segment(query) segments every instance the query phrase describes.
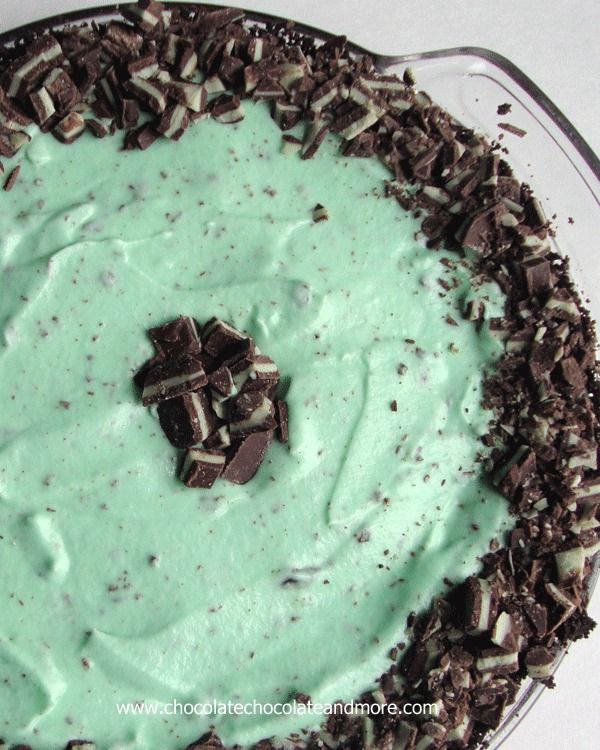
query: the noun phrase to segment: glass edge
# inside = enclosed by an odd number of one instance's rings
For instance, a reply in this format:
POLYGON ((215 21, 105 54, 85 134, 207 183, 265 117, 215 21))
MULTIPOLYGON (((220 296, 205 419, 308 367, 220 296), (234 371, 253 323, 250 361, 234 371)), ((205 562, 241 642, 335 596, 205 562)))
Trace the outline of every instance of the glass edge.
POLYGON ((482 59, 493 64, 499 68, 540 106, 545 113, 560 129, 584 160, 596 178, 600 181, 600 160, 592 148, 568 118, 534 81, 515 64, 505 56, 483 47, 466 46, 395 56, 379 55, 375 54, 376 64, 383 70, 401 64, 424 59, 440 59, 460 55, 466 55, 482 59))
MULTIPOLYGON (((600 160, 591 147, 567 117, 533 80, 508 58, 487 48, 472 46, 465 46, 399 55, 380 55, 349 40, 348 45, 352 52, 372 56, 376 65, 382 72, 392 67, 424 59, 441 59, 461 55, 466 55, 482 59, 498 67, 542 108, 551 121, 557 125, 589 167, 595 177, 600 181, 600 160)), ((97 6, 44 17, 0 33, 0 46, 17 41, 26 32, 34 32, 57 25, 88 21, 105 16, 110 16, 130 3, 121 3, 97 6)), ((545 690, 544 684, 530 679, 522 684, 521 692, 498 728, 484 740, 489 750, 495 750, 501 747, 533 707, 545 690)), ((338 35, 300 22, 294 22, 297 30, 325 41, 338 35)), ((277 15, 244 9, 248 20, 262 22, 284 22, 289 19, 277 15)), ((592 596, 600 577, 600 553, 594 557, 593 570, 589 578, 587 587, 588 599, 592 596)), ((165 8, 182 7, 193 7, 202 4, 191 2, 164 2, 165 8)), ((567 652, 567 647, 563 647, 557 658, 553 675, 557 672, 567 652)), ((213 5, 214 8, 240 6, 222 5, 213 5)))

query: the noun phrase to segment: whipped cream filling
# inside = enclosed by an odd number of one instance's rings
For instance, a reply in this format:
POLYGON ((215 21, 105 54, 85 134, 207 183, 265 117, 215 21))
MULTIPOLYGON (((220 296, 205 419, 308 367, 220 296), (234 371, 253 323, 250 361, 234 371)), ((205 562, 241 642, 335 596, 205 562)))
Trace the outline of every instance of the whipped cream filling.
POLYGON ((478 559, 511 524, 504 499, 489 485, 478 457, 490 415, 480 405, 484 375, 503 351, 485 323, 479 328, 460 317, 466 299, 485 296, 489 316, 500 314, 503 298, 496 284, 473 285, 469 269, 447 253, 426 250, 415 236, 420 224, 383 195, 384 167, 375 160, 342 158, 331 138, 311 162, 281 153, 281 136, 264 106, 247 104, 245 121, 228 127, 209 121, 196 124, 177 145, 162 139, 145 152, 121 152, 119 137, 97 141, 87 134, 68 148, 37 132, 22 150, 19 182, 0 199, 2 294, 0 298, 0 527, 0 706, 0 737, 49 750, 74 737, 94 739, 100 750, 122 747, 169 750, 193 741, 213 723, 223 740, 244 745, 273 734, 284 735, 320 721, 290 716, 170 716, 163 710, 171 702, 243 701, 286 702, 298 691, 318 702, 351 699, 370 687, 389 664, 389 649, 403 639, 408 614, 428 607, 432 597, 479 569, 478 559), (209 491, 187 489, 178 480, 177 452, 166 443, 153 410, 144 409, 130 377, 153 352, 144 331, 181 313, 205 320, 216 315, 249 332, 289 378, 290 445, 274 444, 257 476, 247 486, 221 485, 209 491), (142 702, 156 707, 147 713, 119 713, 118 705, 142 702), (324 205, 330 219, 313 223, 313 207, 324 205))

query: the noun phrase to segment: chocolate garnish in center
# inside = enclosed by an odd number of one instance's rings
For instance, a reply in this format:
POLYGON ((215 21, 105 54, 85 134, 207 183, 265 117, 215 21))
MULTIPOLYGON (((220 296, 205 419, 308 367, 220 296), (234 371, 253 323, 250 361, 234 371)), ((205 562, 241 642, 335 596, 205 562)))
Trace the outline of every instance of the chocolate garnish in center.
POLYGON ((193 318, 182 316, 177 319, 153 328, 148 332, 157 353, 144 364, 133 380, 142 387, 142 402, 147 406, 156 403, 160 424, 168 440, 177 448, 186 450, 179 476, 187 487, 210 488, 220 476, 233 483, 245 484, 256 474, 275 433, 280 442, 288 441, 288 408, 285 402, 276 397, 280 375, 277 366, 270 358, 260 352, 253 339, 222 320, 213 317, 200 329, 193 318))

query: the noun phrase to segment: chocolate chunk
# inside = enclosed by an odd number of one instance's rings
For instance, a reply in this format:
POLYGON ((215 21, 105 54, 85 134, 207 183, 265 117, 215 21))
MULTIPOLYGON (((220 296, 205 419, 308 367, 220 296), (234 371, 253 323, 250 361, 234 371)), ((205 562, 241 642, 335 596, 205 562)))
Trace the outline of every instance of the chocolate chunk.
POLYGON ((223 745, 218 736, 213 731, 209 731, 203 735, 197 740, 187 746, 186 750, 222 750, 223 745))
POLYGON ((551 271, 551 266, 549 260, 539 259, 533 259, 524 263, 523 266, 528 293, 533 296, 537 296, 541 293, 549 291, 553 286, 553 279, 551 271))
POLYGON ((122 10, 123 16, 137 25, 142 32, 149 33, 153 32, 160 28, 162 24, 162 18, 163 4, 154 0, 138 0, 138 4, 125 6, 122 10))
POLYGON ((191 121, 189 109, 180 103, 175 105, 169 105, 165 110, 156 128, 157 132, 174 141, 179 140, 189 126, 191 121))
POLYGON ((534 679, 546 679, 552 675, 555 658, 550 650, 542 646, 537 646, 528 650, 525 659, 525 663, 528 675, 534 679))
POLYGON ((136 126, 140 115, 140 109, 138 103, 133 99, 124 98, 119 101, 117 113, 117 117, 118 127, 122 129, 130 129, 136 126))
POLYGON ((169 84, 168 90, 171 97, 176 101, 195 113, 199 113, 205 110, 207 102, 207 95, 206 88, 199 84, 190 83, 177 81, 169 84))
POLYGON ((16 97, 29 92, 41 78, 63 60, 63 55, 61 47, 57 40, 50 34, 44 34, 33 41, 29 44, 26 55, 17 60, 7 91, 8 97, 16 97))
POLYGON ((87 129, 97 138, 103 138, 110 134, 110 130, 109 126, 100 120, 92 119, 87 119, 85 124, 87 129))
POLYGON ((159 68, 156 53, 153 53, 130 61, 127 65, 127 71, 130 77, 151 78, 158 72, 159 68))
POLYGON ((496 675, 501 675, 510 674, 519 670, 519 661, 517 652, 508 652, 501 648, 490 648, 488 649, 483 649, 479 658, 476 662, 476 667, 482 674, 489 673, 496 675))
POLYGON ((118 58, 126 58, 133 57, 141 48, 143 44, 143 37, 130 26, 117 21, 113 21, 109 23, 101 43, 103 48, 118 58))
POLYGON ((135 374, 133 377, 135 383, 138 388, 143 389, 145 379, 148 372, 164 361, 163 357, 159 355, 156 355, 144 363, 135 374))
POLYGON ((200 361, 197 356, 185 354, 173 359, 160 363, 147 373, 144 382, 142 401, 145 406, 167 399, 173 398, 198 389, 207 384, 207 377, 200 361))
POLYGON ((222 425, 207 438, 203 442, 204 447, 212 449, 223 449, 228 448, 231 444, 231 439, 228 425, 222 425))
POLYGON ((220 451, 214 450, 193 448, 188 450, 185 456, 181 471, 181 478, 185 485, 192 488, 211 488, 222 473, 226 462, 225 454, 220 451))
POLYGON ((76 112, 70 112, 53 128, 52 133, 59 140, 66 144, 70 144, 83 134, 85 127, 85 122, 82 116, 76 112))
POLYGON ((518 650, 518 645, 519 629, 512 615, 507 612, 501 612, 494 625, 491 635, 491 641, 505 651, 514 651, 518 650))
POLYGON ((302 115, 302 109, 297 105, 278 100, 274 103, 273 110, 273 117, 279 128, 283 131, 289 130, 300 122, 302 115))
POLYGON ((490 629, 495 619, 497 608, 497 601, 493 587, 487 580, 474 577, 470 577, 465 584, 465 599, 464 609, 465 625, 468 632, 473 633, 480 633, 490 629))
POLYGON ((147 80, 137 76, 132 78, 124 84, 125 90, 131 93, 151 111, 156 114, 162 114, 167 107, 167 101, 164 89, 161 83, 154 80, 147 80))
POLYGON ((471 217, 467 219, 457 239, 466 247, 471 249, 485 257, 490 254, 494 245, 500 216, 504 213, 504 209, 497 204, 492 206, 475 212, 471 217))
POLYGON ((497 106, 497 114, 502 116, 507 114, 511 112, 512 106, 510 103, 503 103, 497 106))
POLYGON ((40 125, 42 125, 48 121, 55 113, 55 106, 51 96, 45 88, 41 87, 40 89, 31 93, 29 99, 34 111, 34 115, 36 122, 40 125))
POLYGON ((256 354, 252 348, 248 353, 238 357, 236 361, 230 364, 231 371, 233 375, 234 382, 239 389, 244 392, 269 389, 274 387, 278 383, 280 375, 277 367, 273 360, 266 356, 261 354, 256 354))
POLYGON ((202 342, 205 350, 213 357, 223 359, 234 354, 239 351, 241 347, 248 337, 238 331, 230 325, 216 318, 212 318, 206 325, 202 331, 202 342))
POLYGON ((318 222, 328 220, 329 216, 327 209, 321 204, 317 203, 313 209, 312 215, 314 224, 318 222))
POLYGON ((282 443, 286 444, 289 439, 289 415, 288 406, 286 402, 280 399, 275 401, 275 419, 277 426, 275 434, 278 440, 282 443))
POLYGON ((263 460, 265 453, 272 438, 272 432, 255 432, 234 443, 229 452, 226 466, 223 472, 223 478, 235 484, 245 484, 255 475, 263 460))
POLYGON ((142 150, 149 148, 156 140, 159 135, 152 125, 145 125, 135 130, 130 130, 127 134, 125 142, 125 148, 136 148, 142 150))
POLYGON ((227 95, 220 96, 211 106, 211 114, 214 119, 222 124, 233 124, 242 120, 245 115, 244 110, 239 95, 227 95))
POLYGON ((149 336, 156 349, 158 354, 164 357, 177 357, 185 353, 194 354, 200 353, 201 349, 201 343, 198 334, 195 322, 190 318, 186 316, 182 316, 161 326, 155 327, 149 330, 149 336))
POLYGON ((21 166, 17 165, 9 174, 5 182, 3 187, 4 191, 9 192, 13 188, 17 181, 20 172, 21 166))
POLYGON ((307 125, 304 135, 300 158, 305 159, 313 158, 329 131, 329 125, 318 116, 311 124, 307 125))
POLYGON ((77 87, 74 82, 66 71, 61 69, 55 68, 48 74, 43 83, 43 89, 50 97, 58 115, 61 116, 73 109, 81 100, 81 95, 77 87))
POLYGON ((275 429, 276 425, 274 417, 275 410, 271 400, 259 392, 240 393, 241 394, 231 399, 229 407, 230 431, 232 436, 275 429))
POLYGON ((227 397, 235 395, 236 388, 235 388, 231 372, 227 366, 221 366, 208 375, 208 382, 212 389, 216 391, 221 395, 227 397))
POLYGON ((217 418, 213 411, 209 398, 203 390, 200 390, 158 402, 158 415, 161 426, 167 438, 175 447, 186 448, 206 440, 215 430, 217 426, 217 418))

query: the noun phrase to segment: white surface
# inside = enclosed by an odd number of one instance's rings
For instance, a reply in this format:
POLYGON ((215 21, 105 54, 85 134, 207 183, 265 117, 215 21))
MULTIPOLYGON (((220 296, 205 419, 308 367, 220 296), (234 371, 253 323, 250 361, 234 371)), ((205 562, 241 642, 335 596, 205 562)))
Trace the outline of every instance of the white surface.
MULTIPOLYGON (((600 151, 600 5, 596 0, 579 0, 575 3, 562 0, 505 0, 500 3, 489 0, 419 0, 410 4, 397 0, 376 0, 372 3, 341 0, 251 0, 247 1, 253 8, 297 20, 336 33, 344 33, 356 43, 383 54, 398 54, 459 46, 487 47, 506 56, 538 84, 572 122, 596 152, 600 151)), ((557 676, 557 689, 546 690, 532 711, 506 743, 507 750, 597 750, 600 743, 600 633, 596 631, 590 639, 573 645, 557 676)), ((31 20, 69 9, 109 4, 100 0, 0 0, 0 30, 6 30, 31 20)), ((600 595, 600 591, 591 605, 591 616, 600 621, 600 595)))

